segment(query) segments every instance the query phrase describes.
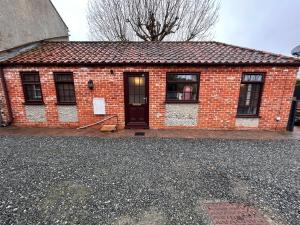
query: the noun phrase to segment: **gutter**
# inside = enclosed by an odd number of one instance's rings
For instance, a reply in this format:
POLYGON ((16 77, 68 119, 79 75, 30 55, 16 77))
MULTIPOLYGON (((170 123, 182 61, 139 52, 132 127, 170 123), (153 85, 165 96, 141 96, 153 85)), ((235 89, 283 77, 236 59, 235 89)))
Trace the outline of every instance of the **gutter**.
POLYGON ((5 78, 3 69, 4 68, 0 67, 0 74, 1 82, 3 89, 5 100, 8 112, 8 122, 7 120, 6 124, 2 124, 0 125, 6 126, 11 125, 13 121, 13 116, 11 104, 9 96, 7 87, 5 78))
POLYGON ((132 66, 169 66, 184 67, 188 66, 215 67, 222 67, 226 66, 237 67, 241 67, 256 66, 260 67, 268 66, 287 67, 291 66, 292 67, 300 67, 300 62, 278 63, 184 63, 175 63, 153 62, 99 62, 95 63, 89 62, 72 62, 68 63, 54 62, 14 62, 0 61, 0 65, 10 67, 8 66, 15 67, 21 66, 30 67, 101 67, 101 66, 105 67, 109 67, 132 66))

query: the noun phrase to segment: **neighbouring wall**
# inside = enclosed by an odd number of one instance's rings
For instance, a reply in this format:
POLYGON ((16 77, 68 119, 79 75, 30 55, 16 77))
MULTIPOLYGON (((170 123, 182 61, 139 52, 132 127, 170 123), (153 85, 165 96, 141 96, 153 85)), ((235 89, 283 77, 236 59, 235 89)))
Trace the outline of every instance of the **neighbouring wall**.
POLYGON ((12 48, 34 42, 51 39, 54 40, 68 40, 68 29, 58 13, 49 0, 0 0, 0 51, 6 50, 12 48))
POLYGON ((127 67, 122 67, 13 67, 4 69, 10 95, 14 118, 14 124, 18 126, 63 127, 76 127, 96 122, 104 117, 93 115, 92 101, 94 97, 105 98, 107 115, 118 115, 119 128, 123 128, 125 124, 123 72, 149 72, 149 122, 150 128, 180 128, 185 127, 207 129, 259 129, 284 130, 287 124, 296 76, 298 68, 292 67, 157 67, 127 67), (166 72, 200 72, 199 104, 165 104, 166 78, 166 72), (262 72, 266 73, 259 118, 236 118, 242 72, 262 72), (28 117, 28 110, 24 103, 24 99, 19 72, 23 71, 39 71, 45 105, 41 108, 29 112, 38 114, 39 121, 34 121, 28 117), (73 72, 74 77, 77 105, 70 107, 57 105, 53 71, 73 72), (94 80, 94 90, 89 90, 87 86, 88 80, 94 80), (114 70, 114 74, 110 74, 110 70, 114 70), (277 116, 280 120, 276 121, 277 116))

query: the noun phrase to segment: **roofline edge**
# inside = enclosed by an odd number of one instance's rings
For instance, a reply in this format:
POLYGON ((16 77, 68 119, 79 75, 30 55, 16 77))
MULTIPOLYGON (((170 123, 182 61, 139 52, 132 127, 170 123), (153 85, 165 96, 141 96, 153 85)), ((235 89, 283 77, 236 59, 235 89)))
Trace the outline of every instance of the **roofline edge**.
POLYGON ((0 67, 16 67, 20 66, 31 67, 86 67, 109 66, 113 67, 124 66, 180 66, 178 67, 187 66, 199 66, 203 67, 226 66, 238 67, 255 66, 266 66, 289 67, 300 67, 300 62, 290 63, 8 63, 4 61, 0 63, 0 67))

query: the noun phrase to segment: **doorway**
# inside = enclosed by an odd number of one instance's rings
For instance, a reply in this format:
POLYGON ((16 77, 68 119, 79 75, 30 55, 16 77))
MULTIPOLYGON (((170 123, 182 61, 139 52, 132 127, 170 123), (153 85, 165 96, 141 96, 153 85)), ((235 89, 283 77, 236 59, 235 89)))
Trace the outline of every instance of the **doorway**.
POLYGON ((294 93, 294 97, 292 101, 290 113, 288 122, 287 129, 289 131, 294 131, 295 127, 297 132, 298 131, 299 132, 300 130, 299 126, 300 124, 300 86, 296 86, 295 89, 294 93))
POLYGON ((125 128, 136 128, 149 129, 149 77, 148 73, 124 73, 124 85, 125 107, 125 128))

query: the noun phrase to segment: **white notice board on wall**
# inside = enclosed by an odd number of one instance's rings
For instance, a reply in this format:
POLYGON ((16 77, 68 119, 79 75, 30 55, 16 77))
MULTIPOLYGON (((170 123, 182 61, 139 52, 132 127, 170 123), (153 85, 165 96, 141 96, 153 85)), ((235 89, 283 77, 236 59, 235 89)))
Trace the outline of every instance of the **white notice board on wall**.
POLYGON ((105 99, 103 98, 94 98, 93 100, 93 104, 94 114, 97 115, 104 115, 106 114, 105 105, 105 99))

